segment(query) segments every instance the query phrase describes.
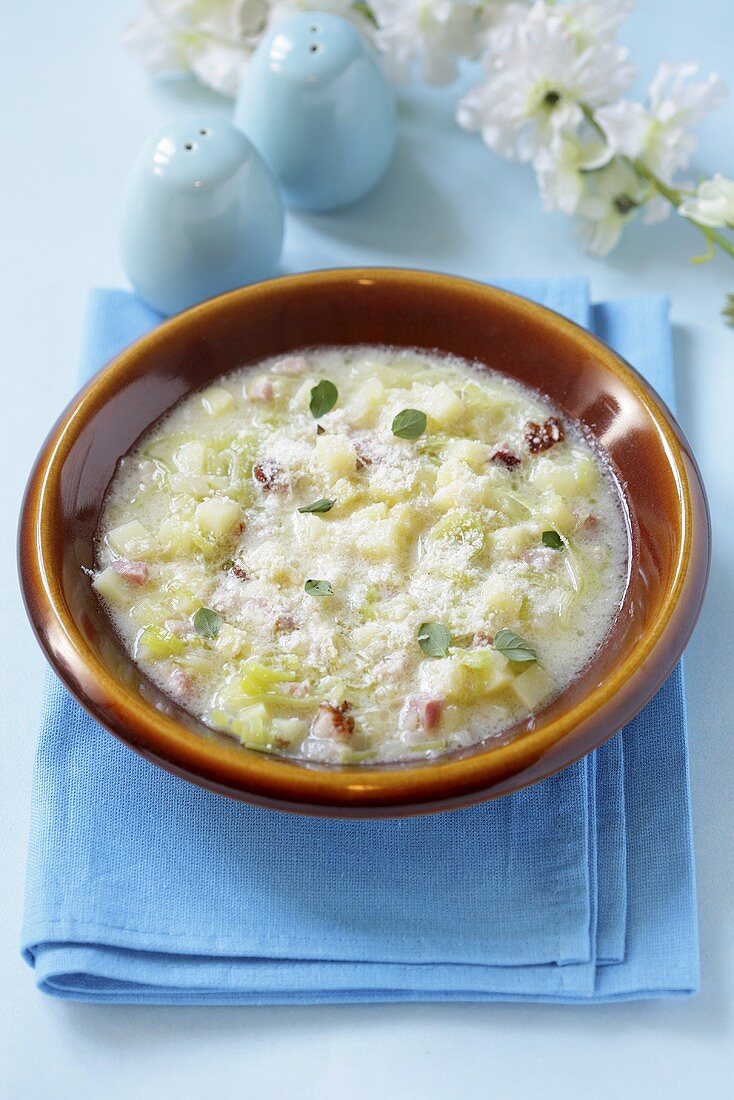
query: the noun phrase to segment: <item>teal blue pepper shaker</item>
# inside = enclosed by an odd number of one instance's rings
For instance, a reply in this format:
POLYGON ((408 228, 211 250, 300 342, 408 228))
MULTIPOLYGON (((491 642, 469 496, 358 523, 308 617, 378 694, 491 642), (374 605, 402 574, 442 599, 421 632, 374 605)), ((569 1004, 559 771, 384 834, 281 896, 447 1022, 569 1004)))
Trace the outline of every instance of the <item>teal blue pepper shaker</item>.
POLYGON ((122 261, 127 275, 139 296, 159 313, 172 314, 217 294, 276 275, 282 246, 283 232, 283 208, 276 182, 251 142, 228 121, 218 117, 207 119, 178 119, 156 134, 141 152, 131 172, 125 195, 122 231, 122 261))
POLYGON ((281 22, 259 43, 237 96, 234 121, 250 138, 276 176, 287 205, 313 211, 326 211, 352 204, 367 194, 382 178, 390 162, 395 144, 396 127, 394 93, 367 43, 352 24, 330 13, 306 11, 281 22))

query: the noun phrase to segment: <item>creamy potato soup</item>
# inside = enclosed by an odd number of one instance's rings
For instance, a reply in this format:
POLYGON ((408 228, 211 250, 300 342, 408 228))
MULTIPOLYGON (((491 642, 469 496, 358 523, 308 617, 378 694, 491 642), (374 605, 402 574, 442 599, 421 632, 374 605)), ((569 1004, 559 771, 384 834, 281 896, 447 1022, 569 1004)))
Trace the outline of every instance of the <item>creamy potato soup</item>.
POLYGON ((352 764, 427 758, 488 738, 502 740, 509 726, 534 714, 573 680, 594 654, 610 628, 623 596, 629 560, 627 526, 611 471, 576 426, 539 395, 502 375, 458 359, 410 350, 365 346, 310 350, 239 370, 181 401, 120 463, 108 493, 98 533, 97 566, 92 582, 127 649, 144 672, 188 711, 252 749, 312 761, 352 764))

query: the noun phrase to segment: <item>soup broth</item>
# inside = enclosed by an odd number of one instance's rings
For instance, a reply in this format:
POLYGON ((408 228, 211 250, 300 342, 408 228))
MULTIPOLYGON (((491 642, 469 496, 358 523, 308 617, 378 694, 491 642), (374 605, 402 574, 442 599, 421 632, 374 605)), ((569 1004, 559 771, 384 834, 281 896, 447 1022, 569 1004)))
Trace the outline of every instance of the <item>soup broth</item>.
POLYGON ((613 474, 577 424, 558 413, 540 394, 487 367, 424 351, 364 346, 312 349, 242 369, 187 397, 152 428, 120 463, 108 492, 99 529, 94 584, 127 650, 145 673, 188 711, 252 749, 310 761, 353 764, 428 758, 489 738, 503 740, 510 725, 537 712, 572 681, 594 655, 614 620, 624 594, 629 560, 628 529, 613 474))

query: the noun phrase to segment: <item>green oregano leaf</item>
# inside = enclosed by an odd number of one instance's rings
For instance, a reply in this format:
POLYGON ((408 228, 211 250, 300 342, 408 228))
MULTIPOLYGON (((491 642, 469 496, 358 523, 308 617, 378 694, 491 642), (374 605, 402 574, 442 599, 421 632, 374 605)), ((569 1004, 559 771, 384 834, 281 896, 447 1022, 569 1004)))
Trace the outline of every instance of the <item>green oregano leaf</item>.
POLYGON ((420 624, 417 638, 419 646, 430 657, 447 657, 449 648, 451 644, 451 635, 449 631, 443 624, 429 622, 420 624))
POLYGON ((224 621, 221 615, 214 610, 204 607, 200 607, 195 613, 193 617, 193 625, 196 633, 206 638, 217 638, 224 621))
POLYGON ((556 550, 562 550, 564 547, 564 543, 562 537, 554 530, 547 530, 542 533, 542 542, 545 547, 556 550))
POLYGON ((537 655, 535 650, 526 640, 510 629, 503 628, 494 635, 493 647, 500 652, 510 661, 516 663, 537 662, 537 655))
POLYGON ((425 432, 427 424, 427 418, 425 413, 419 410, 411 409, 404 409, 396 415, 392 423, 392 431, 394 435, 400 438, 411 440, 417 439, 425 432))
POLYGON ((306 593, 315 596, 333 595, 333 589, 331 583, 327 580, 323 580, 307 579, 304 586, 306 593))
POLYGON ((329 380, 322 380, 311 389, 310 405, 309 405, 312 415, 317 419, 323 416, 333 408, 338 398, 338 391, 336 386, 329 380))
POLYGON ((308 505, 298 508, 298 512, 303 514, 312 513, 324 513, 330 511, 335 502, 333 499, 323 498, 308 505))

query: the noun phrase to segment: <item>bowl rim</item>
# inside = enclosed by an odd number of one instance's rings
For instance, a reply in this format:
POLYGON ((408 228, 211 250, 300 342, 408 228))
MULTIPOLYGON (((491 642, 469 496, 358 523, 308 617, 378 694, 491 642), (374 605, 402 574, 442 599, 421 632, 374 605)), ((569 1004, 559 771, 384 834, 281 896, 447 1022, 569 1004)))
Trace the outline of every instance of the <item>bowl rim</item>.
POLYGON ((635 716, 656 692, 676 664, 694 627, 704 595, 710 559, 710 523, 705 492, 698 467, 670 410, 639 373, 599 338, 554 311, 511 292, 470 279, 407 268, 332 268, 280 277, 220 295, 163 322, 111 359, 73 398, 50 431, 31 472, 22 506, 18 539, 18 561, 22 593, 32 628, 51 666, 74 697, 94 719, 134 750, 172 773, 221 794, 273 808, 332 816, 393 816, 442 810, 504 794, 545 778, 590 752, 635 716), (376 280, 399 286, 443 286, 519 313, 530 325, 548 326, 573 340, 612 372, 639 401, 654 426, 675 480, 683 538, 678 547, 673 580, 648 631, 630 648, 604 681, 555 718, 505 745, 495 745, 465 755, 397 765, 312 766, 208 740, 157 709, 114 677, 78 628, 66 604, 61 580, 52 574, 46 556, 55 496, 59 493, 61 470, 82 426, 117 388, 117 382, 142 356, 153 353, 172 331, 190 326, 241 299, 255 304, 265 296, 296 293, 303 284, 320 280, 327 289, 346 280, 367 285, 376 280), (598 721, 622 697, 621 718, 598 721))

